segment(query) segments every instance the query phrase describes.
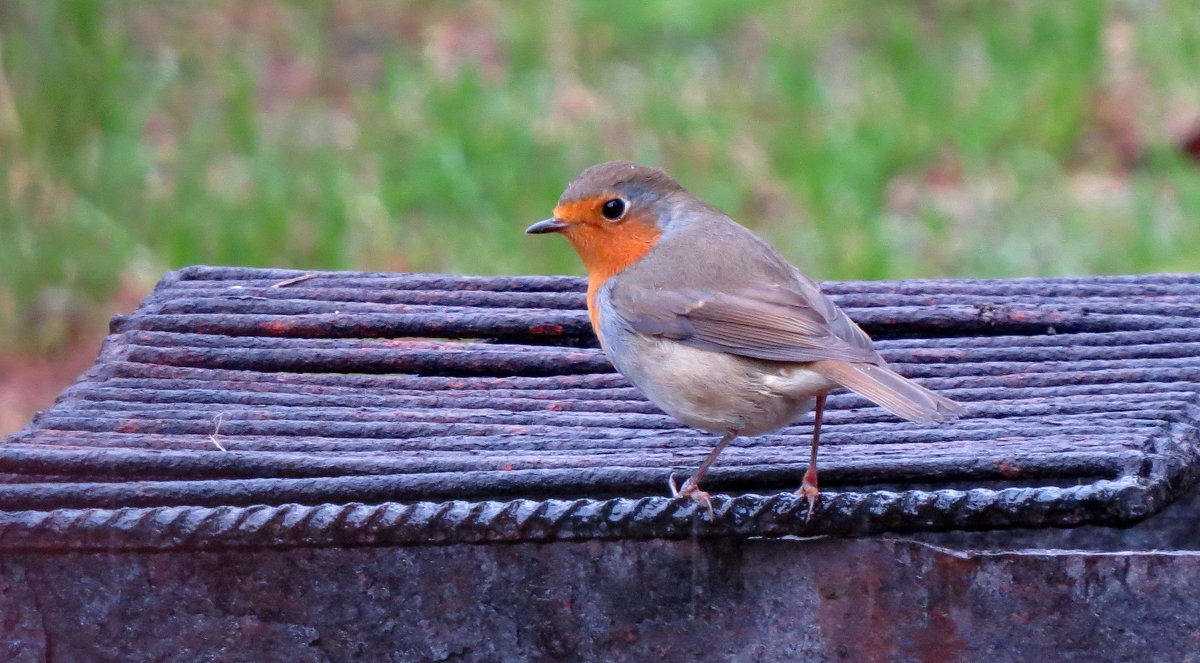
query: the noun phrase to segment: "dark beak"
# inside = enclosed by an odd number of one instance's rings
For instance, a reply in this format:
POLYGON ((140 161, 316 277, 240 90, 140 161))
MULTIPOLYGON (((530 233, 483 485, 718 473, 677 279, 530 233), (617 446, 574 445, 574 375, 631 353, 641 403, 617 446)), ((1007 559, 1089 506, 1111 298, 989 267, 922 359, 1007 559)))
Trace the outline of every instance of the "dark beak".
POLYGON ((566 228, 567 224, 564 220, 557 218, 550 218, 536 223, 525 229, 525 234, 540 234, 560 232, 566 228))

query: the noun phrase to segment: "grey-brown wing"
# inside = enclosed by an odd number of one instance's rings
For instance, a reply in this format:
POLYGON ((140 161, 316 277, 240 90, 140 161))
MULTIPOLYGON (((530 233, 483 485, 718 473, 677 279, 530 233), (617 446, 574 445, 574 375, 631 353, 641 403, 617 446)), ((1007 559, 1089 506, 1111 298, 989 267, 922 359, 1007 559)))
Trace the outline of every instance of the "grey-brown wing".
POLYGON ((793 283, 763 285, 726 292, 684 288, 674 289, 646 288, 624 283, 615 283, 611 295, 613 310, 636 332, 671 339, 694 347, 768 360, 799 362, 834 360, 853 362, 882 363, 869 338, 806 277, 793 283))
POLYGON ((800 291, 803 298, 826 320, 831 332, 851 345, 872 352, 882 364, 882 361, 875 352, 871 338, 822 292, 819 285, 797 269, 793 267, 793 275, 796 280, 796 286, 800 291))

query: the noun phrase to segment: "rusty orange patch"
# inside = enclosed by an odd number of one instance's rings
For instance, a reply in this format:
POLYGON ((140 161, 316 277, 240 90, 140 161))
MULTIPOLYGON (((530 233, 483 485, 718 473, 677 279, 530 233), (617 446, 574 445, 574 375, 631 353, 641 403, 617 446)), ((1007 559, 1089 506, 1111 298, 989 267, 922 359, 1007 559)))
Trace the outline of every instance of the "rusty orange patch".
POLYGON ((610 278, 623 271, 646 255, 662 236, 653 218, 634 209, 621 222, 613 222, 600 215, 600 206, 611 196, 603 195, 572 202, 554 208, 554 216, 567 222, 567 227, 562 231, 580 257, 588 274, 587 304, 592 325, 598 336, 600 329, 596 299, 599 288, 610 278))

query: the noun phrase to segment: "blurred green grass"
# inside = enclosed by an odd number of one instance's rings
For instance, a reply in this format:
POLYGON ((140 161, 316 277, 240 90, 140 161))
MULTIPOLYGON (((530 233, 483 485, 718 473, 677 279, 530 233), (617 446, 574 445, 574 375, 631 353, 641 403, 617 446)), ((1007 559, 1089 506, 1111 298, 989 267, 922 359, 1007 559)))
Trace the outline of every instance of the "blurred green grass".
POLYGON ((564 241, 521 236, 523 226, 547 215, 565 183, 587 164, 626 157, 663 166, 699 195, 763 234, 807 272, 824 279, 1035 275, 1193 270, 1200 268, 1200 173, 1174 146, 1200 115, 1200 7, 1192 0, 1151 2, 999 3, 947 0, 902 3, 676 2, 384 3, 356 0, 179 3, 83 0, 8 0, 0 15, 0 348, 47 351, 68 340, 71 321, 103 314, 118 288, 147 288, 165 269, 195 263, 496 273, 572 273, 580 270, 564 241))

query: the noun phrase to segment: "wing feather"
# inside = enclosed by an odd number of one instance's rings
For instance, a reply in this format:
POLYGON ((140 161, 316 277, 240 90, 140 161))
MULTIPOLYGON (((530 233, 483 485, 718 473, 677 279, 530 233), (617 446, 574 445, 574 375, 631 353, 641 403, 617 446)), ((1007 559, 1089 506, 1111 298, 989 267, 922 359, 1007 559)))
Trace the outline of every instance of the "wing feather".
POLYGON ((613 309, 635 332, 672 339, 690 346, 768 360, 798 362, 825 360, 877 363, 882 362, 867 336, 814 285, 798 282, 794 284, 774 284, 726 292, 686 289, 639 288, 622 282, 612 290, 613 309))

